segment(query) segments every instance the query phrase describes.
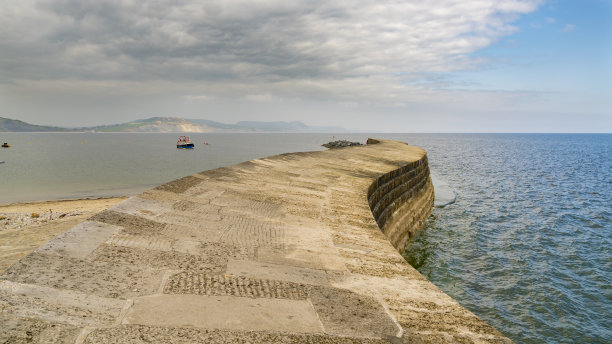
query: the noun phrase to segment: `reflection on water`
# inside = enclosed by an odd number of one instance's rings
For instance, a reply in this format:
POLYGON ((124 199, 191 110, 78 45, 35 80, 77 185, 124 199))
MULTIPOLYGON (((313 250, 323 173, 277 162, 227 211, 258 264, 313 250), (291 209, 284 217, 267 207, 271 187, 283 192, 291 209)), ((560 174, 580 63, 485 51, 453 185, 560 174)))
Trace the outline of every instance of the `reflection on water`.
MULTIPOLYGON (((441 228, 435 228, 436 222, 436 215, 434 213, 425 223, 423 230, 417 232, 415 236, 411 238, 410 249, 404 252, 404 257, 411 266, 418 270, 428 263, 431 258, 430 258, 437 248, 437 244, 433 241, 429 242, 423 234, 427 230, 438 230, 441 228)), ((430 276, 425 275, 428 279, 430 276)))

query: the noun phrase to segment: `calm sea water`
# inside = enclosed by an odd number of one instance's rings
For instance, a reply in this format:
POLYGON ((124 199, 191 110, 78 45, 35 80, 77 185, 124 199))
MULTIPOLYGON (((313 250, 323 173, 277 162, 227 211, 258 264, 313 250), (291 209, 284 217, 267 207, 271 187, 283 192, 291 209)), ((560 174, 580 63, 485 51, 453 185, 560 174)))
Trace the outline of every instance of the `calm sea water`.
MULTIPOLYGON (((612 259, 611 254, 612 210, 612 135, 428 134, 337 134, 336 138, 364 141, 369 136, 400 140, 426 148, 432 172, 454 190, 457 196, 455 203, 435 209, 425 228, 414 239, 404 255, 408 261, 450 296, 518 343, 612 343, 612 259)), ((320 144, 331 140, 331 134, 194 134, 191 139, 197 144, 196 150, 177 150, 174 145, 178 135, 168 134, 0 133, 0 139, 12 144, 13 148, 0 150, 0 186, 0 203, 31 200, 132 194, 188 174, 252 159, 286 152, 320 150, 320 144)))
POLYGON ((0 150, 0 161, 5 161, 0 167, 0 204, 9 202, 66 198, 90 197, 134 194, 166 182, 194 173, 271 155, 296 151, 322 150, 321 143, 331 140, 332 135, 278 134, 195 134, 189 136, 196 145, 196 150, 177 150, 176 144, 179 134, 121 133, 0 133, 0 141, 10 143, 13 147, 0 150))

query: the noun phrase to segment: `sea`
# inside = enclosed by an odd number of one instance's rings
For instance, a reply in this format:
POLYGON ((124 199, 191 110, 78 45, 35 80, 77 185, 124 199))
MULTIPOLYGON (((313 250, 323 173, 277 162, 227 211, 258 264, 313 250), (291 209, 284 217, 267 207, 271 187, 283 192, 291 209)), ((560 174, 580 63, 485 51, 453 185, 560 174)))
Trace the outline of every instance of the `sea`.
POLYGON ((218 133, 190 134, 196 148, 192 150, 176 150, 177 134, 143 133, 0 133, 0 142, 7 142, 13 146, 0 151, 0 204, 41 200, 88 198, 131 195, 180 177, 201 171, 286 152, 322 150, 321 144, 337 139, 365 142, 368 137, 400 140, 427 150, 435 188, 444 192, 426 225, 408 245, 403 257, 426 277, 454 299, 517 343, 612 343, 612 134, 388 134, 367 133, 349 134, 272 134, 268 133, 238 134, 218 133))

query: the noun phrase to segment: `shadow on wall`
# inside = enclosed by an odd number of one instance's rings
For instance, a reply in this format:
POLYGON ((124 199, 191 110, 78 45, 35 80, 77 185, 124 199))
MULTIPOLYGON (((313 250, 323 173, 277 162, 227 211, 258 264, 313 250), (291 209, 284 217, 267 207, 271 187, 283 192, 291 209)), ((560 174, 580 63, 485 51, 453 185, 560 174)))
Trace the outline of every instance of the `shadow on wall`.
MULTIPOLYGON (((434 192, 426 154, 422 158, 381 176, 369 186, 367 195, 370 208, 379 227, 398 251, 403 251, 409 238, 413 236, 417 230, 421 229, 431 213, 434 203, 434 192)), ((367 139, 370 145, 372 139, 367 139)))

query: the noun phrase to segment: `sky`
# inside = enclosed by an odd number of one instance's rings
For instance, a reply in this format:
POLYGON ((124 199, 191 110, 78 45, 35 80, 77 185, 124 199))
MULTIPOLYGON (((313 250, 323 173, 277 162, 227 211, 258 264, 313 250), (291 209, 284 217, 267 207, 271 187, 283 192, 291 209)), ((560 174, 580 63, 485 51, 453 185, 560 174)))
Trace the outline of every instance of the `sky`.
POLYGON ((267 0, 149 1, 127 0, 1 0, 0 13, 0 116, 43 125, 82 126, 118 123, 156 116, 208 119, 228 123, 239 121, 302 121, 310 125, 340 126, 350 130, 381 132, 612 132, 612 0, 421 0, 399 1, 367 0, 267 0))

